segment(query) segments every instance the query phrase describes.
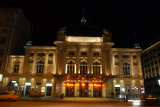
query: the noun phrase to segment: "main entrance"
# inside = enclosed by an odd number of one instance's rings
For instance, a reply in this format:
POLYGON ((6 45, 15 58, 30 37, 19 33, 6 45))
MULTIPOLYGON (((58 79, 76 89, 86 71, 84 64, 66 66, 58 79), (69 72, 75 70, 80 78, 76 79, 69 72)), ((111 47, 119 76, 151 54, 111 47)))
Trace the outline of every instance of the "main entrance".
POLYGON ((102 97, 102 84, 100 83, 91 83, 83 82, 77 83, 73 83, 69 82, 71 83, 65 83, 66 85, 65 84, 66 88, 65 95, 68 97, 75 97, 73 96, 82 97, 102 97))
POLYGON ((88 97, 88 83, 80 83, 80 95, 78 96, 83 97, 88 97))

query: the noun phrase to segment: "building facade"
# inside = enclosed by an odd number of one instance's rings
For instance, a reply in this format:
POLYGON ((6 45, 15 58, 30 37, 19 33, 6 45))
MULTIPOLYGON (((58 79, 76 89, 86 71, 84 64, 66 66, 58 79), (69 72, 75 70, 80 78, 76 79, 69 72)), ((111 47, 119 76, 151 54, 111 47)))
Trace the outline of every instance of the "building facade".
POLYGON ((8 62, 8 57, 9 55, 13 55, 24 54, 24 49, 23 47, 28 39, 29 39, 30 33, 30 24, 26 17, 25 16, 23 12, 20 8, 0 8, 0 90, 1 92, 3 79, 4 73, 5 73, 7 68, 6 69, 7 60, 8 62))
POLYGON ((160 41, 157 42, 143 51, 142 54, 142 64, 143 72, 145 87, 145 92, 148 94, 152 94, 159 95, 160 89, 160 75, 159 77, 160 71, 160 41))
POLYGON ((63 93, 67 97, 108 97, 114 94, 117 97, 124 97, 127 95, 134 97, 139 94, 144 93, 144 86, 142 74, 141 61, 141 49, 129 48, 111 48, 115 45, 111 40, 111 32, 104 30, 103 32, 97 33, 98 28, 91 26, 82 25, 78 26, 73 26, 69 28, 64 28, 58 31, 57 40, 53 43, 57 46, 25 46, 25 55, 23 56, 12 55, 9 57, 7 70, 6 75, 4 79, 4 90, 11 90, 20 95, 33 95, 33 93, 43 93, 44 96, 59 96, 63 93))

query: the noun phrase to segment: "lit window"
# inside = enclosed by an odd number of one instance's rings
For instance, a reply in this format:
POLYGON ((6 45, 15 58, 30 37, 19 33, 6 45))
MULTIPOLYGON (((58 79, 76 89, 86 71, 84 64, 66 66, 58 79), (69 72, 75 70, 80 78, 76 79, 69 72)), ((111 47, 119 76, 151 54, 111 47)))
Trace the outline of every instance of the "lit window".
POLYGON ((36 74, 37 73, 43 73, 44 71, 44 62, 43 61, 39 61, 37 64, 36 74))
POLYGON ((100 74, 100 63, 98 62, 94 62, 93 65, 93 74, 100 74))
POLYGON ((130 75, 130 64, 126 62, 124 62, 123 65, 123 75, 130 75))
POLYGON ((19 64, 15 64, 14 67, 14 73, 18 73, 19 71, 19 64))
POLYGON ((73 61, 68 61, 67 66, 67 74, 74 74, 75 70, 75 62, 73 61))
POLYGON ((88 68, 87 61, 82 61, 80 64, 80 74, 87 74, 88 68))

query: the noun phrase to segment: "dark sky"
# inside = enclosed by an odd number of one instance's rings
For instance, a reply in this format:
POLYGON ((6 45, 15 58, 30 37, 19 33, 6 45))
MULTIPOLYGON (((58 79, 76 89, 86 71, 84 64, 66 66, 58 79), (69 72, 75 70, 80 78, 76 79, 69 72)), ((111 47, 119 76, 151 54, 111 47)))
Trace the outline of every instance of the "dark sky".
POLYGON ((53 45, 53 43, 56 39, 57 32, 60 28, 71 25, 79 25, 83 15, 82 12, 84 7, 85 9, 84 17, 87 21, 87 25, 96 25, 108 29, 112 32, 112 41, 115 42, 115 47, 129 47, 127 48, 133 47, 133 43, 139 43, 143 49, 148 44, 155 39, 160 36, 160 25, 159 27, 160 21, 160 2, 153 0, 1 0, 0 5, 3 6, 21 7, 24 11, 29 20, 32 24, 32 33, 31 40, 33 41, 33 45, 53 45))

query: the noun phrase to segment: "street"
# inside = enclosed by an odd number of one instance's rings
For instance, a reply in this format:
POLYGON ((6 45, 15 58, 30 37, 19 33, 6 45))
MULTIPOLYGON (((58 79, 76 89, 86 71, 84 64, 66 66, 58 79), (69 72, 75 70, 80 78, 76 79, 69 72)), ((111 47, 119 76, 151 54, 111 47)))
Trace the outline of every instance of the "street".
MULTIPOLYGON (((15 102, 0 102, 0 107, 118 107, 116 106, 121 107, 125 107, 123 106, 127 107, 132 106, 131 104, 127 102, 123 102, 123 103, 118 102, 114 103, 116 102, 112 102, 106 103, 108 102, 104 103, 84 103, 80 102, 82 103, 74 102, 41 102, 25 101, 17 101, 15 102)), ((147 107, 154 107, 152 106, 144 106, 147 107)), ((138 106, 134 106, 132 107, 136 107, 138 106)), ((139 107, 141 107, 140 105, 139 107)))

